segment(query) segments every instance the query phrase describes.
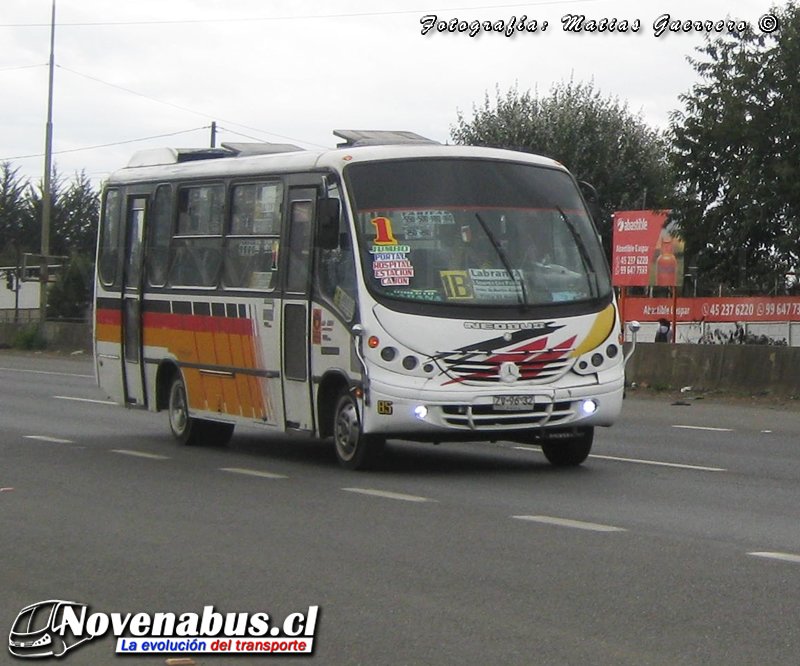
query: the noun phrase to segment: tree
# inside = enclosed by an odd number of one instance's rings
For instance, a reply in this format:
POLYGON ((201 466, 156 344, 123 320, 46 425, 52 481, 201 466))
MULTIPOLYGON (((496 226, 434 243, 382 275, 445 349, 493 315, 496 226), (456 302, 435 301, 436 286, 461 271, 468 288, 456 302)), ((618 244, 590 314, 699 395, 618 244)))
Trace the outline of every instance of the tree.
POLYGON ((800 11, 792 3, 782 10, 774 10, 781 28, 772 34, 748 32, 739 36, 723 36, 706 42, 690 61, 702 80, 681 97, 684 109, 673 113, 670 124, 671 156, 680 196, 672 210, 686 244, 686 251, 698 267, 698 273, 708 287, 720 284, 766 293, 780 291, 786 283, 785 275, 797 269, 800 251, 800 163, 797 158, 800 147, 800 85, 796 76, 800 68, 800 11))
MULTIPOLYGON (((61 278, 62 282, 51 288, 48 312, 51 316, 75 318, 84 316, 92 291, 92 274, 99 215, 99 195, 84 172, 78 173, 72 181, 66 183, 54 168, 51 180, 51 205, 50 255, 69 257, 61 278)), ((41 226, 43 202, 43 184, 34 187, 18 176, 18 170, 7 163, 0 163, 0 255, 4 264, 21 268, 22 254, 26 252, 37 254, 41 252, 41 226)))
POLYGON ((76 254, 93 258, 95 252, 99 218, 99 195, 84 172, 80 172, 62 193, 58 201, 58 214, 53 221, 52 238, 52 253, 58 255, 76 254))
POLYGON ((579 180, 591 183, 600 194, 598 227, 608 251, 611 244, 611 221, 615 210, 667 207, 672 193, 672 177, 669 169, 667 144, 661 133, 645 124, 641 114, 634 116, 618 99, 602 97, 592 83, 570 83, 553 86, 549 97, 541 98, 528 92, 520 94, 515 86, 503 97, 498 89, 493 106, 487 92, 482 108, 474 107, 472 120, 466 120, 459 110, 457 124, 451 128, 451 136, 456 143, 510 148, 549 156, 564 164, 579 180))
MULTIPOLYGON (((77 173, 74 179, 67 185, 55 170, 51 179, 51 230, 50 255, 68 257, 59 281, 50 290, 48 301, 48 317, 72 318, 84 318, 92 293, 93 265, 99 217, 99 195, 84 172, 77 173)), ((43 184, 39 183, 38 191, 32 192, 32 208, 36 211, 37 219, 41 220, 43 184)), ((37 237, 42 237, 39 230, 37 237)))
POLYGON ((35 232, 36 219, 29 197, 29 183, 18 176, 18 169, 14 169, 9 162, 2 162, 0 166, 0 252, 3 258, 2 263, 18 266, 23 251, 33 251, 30 241, 31 237, 35 232))

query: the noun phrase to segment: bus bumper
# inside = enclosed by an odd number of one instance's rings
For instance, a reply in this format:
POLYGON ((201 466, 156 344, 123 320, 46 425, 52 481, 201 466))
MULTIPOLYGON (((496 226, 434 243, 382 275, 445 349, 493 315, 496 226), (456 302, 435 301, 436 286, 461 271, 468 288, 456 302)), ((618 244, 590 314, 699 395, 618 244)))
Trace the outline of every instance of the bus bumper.
POLYGON ((593 385, 574 387, 523 386, 516 390, 500 387, 477 390, 445 392, 440 388, 430 391, 397 387, 373 381, 369 385, 368 398, 364 407, 363 426, 365 432, 413 440, 446 439, 482 439, 501 439, 506 432, 512 440, 531 428, 548 429, 612 425, 620 414, 624 387, 624 377, 621 373, 617 380, 593 385))

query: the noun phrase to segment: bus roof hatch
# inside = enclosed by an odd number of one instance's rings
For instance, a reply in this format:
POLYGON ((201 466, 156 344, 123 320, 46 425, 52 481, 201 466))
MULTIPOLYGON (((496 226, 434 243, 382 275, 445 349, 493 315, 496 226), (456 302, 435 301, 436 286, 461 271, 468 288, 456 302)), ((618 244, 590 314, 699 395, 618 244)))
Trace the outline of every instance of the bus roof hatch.
POLYGON ((337 144, 338 148, 366 146, 406 144, 427 144, 440 145, 438 142, 409 131, 362 130, 334 130, 333 134, 338 137, 344 139, 344 143, 337 144))

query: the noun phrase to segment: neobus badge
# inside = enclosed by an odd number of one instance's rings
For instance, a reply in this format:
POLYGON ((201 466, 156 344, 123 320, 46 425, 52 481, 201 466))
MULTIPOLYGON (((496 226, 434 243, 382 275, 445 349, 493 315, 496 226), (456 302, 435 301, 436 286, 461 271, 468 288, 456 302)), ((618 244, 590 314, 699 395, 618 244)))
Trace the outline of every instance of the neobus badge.
POLYGON ((547 328, 547 324, 543 322, 464 322, 464 328, 474 330, 534 330, 547 328))

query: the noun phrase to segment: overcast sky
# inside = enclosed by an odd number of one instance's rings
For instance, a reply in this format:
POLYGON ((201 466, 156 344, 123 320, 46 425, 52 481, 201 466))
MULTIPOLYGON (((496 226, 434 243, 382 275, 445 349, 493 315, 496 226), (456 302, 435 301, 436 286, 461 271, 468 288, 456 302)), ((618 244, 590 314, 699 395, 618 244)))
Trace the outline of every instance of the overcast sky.
MULTIPOLYGON (((755 29, 774 4, 766 0, 558 0, 524 3, 495 0, 378 1, 365 0, 56 0, 53 136, 54 163, 65 178, 83 170, 97 184, 112 171, 125 165, 134 151, 157 146, 196 147, 209 145, 211 121, 219 124, 218 142, 259 141, 290 142, 304 148, 333 147, 332 129, 406 129, 445 143, 460 112, 471 118, 473 105, 513 87, 545 96, 556 82, 592 82, 601 95, 617 97, 654 127, 667 127, 670 112, 681 108, 679 97, 698 80, 687 59, 703 41, 703 32, 655 34, 655 21, 667 13, 672 21, 733 19, 750 23, 755 29), (571 14, 641 23, 638 32, 593 34, 564 31, 562 19, 571 14), (440 22, 508 21, 538 21, 539 32, 489 33, 439 32, 440 22), (436 15, 434 27, 423 36, 423 17, 436 15)), ((8 160, 24 175, 40 181, 43 172, 52 0, 0 0, 0 161, 8 160)))

